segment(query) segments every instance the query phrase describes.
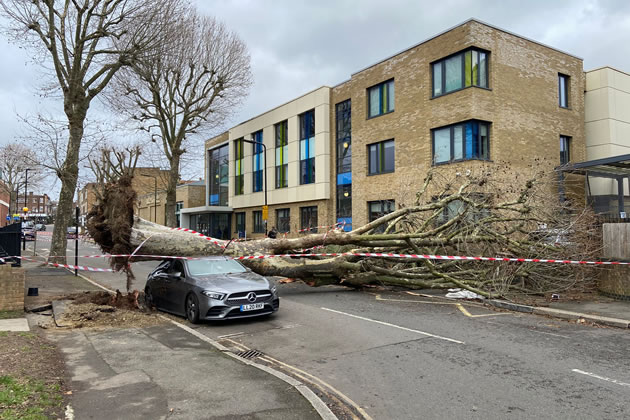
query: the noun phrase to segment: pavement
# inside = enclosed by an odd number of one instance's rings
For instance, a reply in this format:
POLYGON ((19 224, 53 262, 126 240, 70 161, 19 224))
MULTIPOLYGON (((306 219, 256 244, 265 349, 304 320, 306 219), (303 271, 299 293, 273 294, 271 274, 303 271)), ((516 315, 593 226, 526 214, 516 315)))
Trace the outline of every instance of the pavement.
MULTIPOLYGON (((72 392, 71 404, 76 419, 193 419, 336 419, 323 401, 302 383, 275 370, 238 357, 219 344, 182 324, 167 320, 165 325, 140 328, 45 330, 46 337, 55 342, 63 354, 72 392)), ((25 306, 36 312, 26 315, 31 328, 50 318, 47 304, 65 294, 102 289, 62 269, 41 267, 34 263, 26 263, 27 287, 38 287, 38 296, 27 296, 25 306)), ((24 319, 0 320, 0 331, 4 325, 24 323, 24 319)))

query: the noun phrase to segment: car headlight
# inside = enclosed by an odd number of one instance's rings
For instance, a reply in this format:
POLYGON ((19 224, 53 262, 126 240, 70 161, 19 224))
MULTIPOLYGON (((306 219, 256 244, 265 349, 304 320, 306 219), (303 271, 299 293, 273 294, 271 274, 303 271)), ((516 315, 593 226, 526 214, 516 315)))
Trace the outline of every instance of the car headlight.
POLYGON ((273 285, 270 290, 271 290, 272 295, 273 294, 276 294, 277 290, 277 286, 275 285, 273 285))
POLYGON ((225 294, 211 291, 202 291, 201 293, 206 296, 212 299, 219 300, 223 300, 225 296, 225 294))

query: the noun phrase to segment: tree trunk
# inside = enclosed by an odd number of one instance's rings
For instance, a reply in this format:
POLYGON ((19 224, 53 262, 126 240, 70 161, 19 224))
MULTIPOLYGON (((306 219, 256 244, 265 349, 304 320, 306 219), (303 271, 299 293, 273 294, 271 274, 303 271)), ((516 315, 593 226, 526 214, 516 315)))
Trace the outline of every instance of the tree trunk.
POLYGON ((165 220, 166 227, 177 227, 176 212, 176 190, 179 179, 179 174, 180 156, 177 150, 174 150, 172 156, 170 163, 169 177, 166 191, 165 220))
MULTIPOLYGON (((77 184, 79 170, 78 166, 80 145, 83 137, 84 126, 84 121, 88 107, 84 105, 84 111, 72 113, 68 118, 69 124, 69 138, 67 149, 66 157, 62 171, 59 175, 61 182, 61 187, 54 226, 51 247, 48 260, 49 262, 66 263, 67 233, 67 228, 72 223, 74 197, 77 184)), ((82 105, 74 105, 75 108, 82 105)))

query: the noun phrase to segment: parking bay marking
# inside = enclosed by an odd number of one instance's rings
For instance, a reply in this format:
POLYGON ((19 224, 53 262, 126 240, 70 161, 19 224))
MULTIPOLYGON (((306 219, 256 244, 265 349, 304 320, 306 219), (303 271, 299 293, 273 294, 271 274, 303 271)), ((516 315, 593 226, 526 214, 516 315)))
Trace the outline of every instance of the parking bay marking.
MULTIPOLYGON (((488 317, 492 316, 505 315, 513 315, 510 313, 493 313, 477 315, 472 315, 461 303, 453 302, 439 302, 419 300, 396 299, 382 298, 380 294, 376 294, 374 299, 381 301, 401 302, 408 303, 423 303, 439 305, 453 305, 457 306, 460 311, 466 316, 472 318, 488 317)), ((426 297, 433 297, 429 295, 418 294, 414 294, 414 295, 426 297)), ((474 306, 483 306, 481 305, 471 305, 474 306)))
POLYGON ((630 383, 627 383, 619 381, 618 380, 602 376, 589 372, 584 371, 577 369, 572 369, 573 372, 577 373, 591 377, 609 382, 613 383, 617 385, 630 387, 630 383))
POLYGON ((459 344, 465 344, 465 342, 441 336, 401 326, 382 321, 377 320, 343 312, 328 308, 322 307, 320 309, 335 313, 358 319, 379 324, 399 329, 410 332, 434 338, 459 344))

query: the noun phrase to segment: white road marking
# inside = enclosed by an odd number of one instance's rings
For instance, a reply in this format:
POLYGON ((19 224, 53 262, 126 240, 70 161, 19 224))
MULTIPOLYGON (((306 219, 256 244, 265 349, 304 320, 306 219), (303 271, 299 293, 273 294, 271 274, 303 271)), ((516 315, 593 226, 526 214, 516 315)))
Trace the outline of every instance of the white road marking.
POLYGON ((389 323, 355 315, 331 309, 323 307, 321 309, 331 312, 371 322, 395 328, 415 333, 422 335, 439 339, 459 344, 465 344, 465 342, 441 336, 425 332, 404 327, 389 323))
POLYGON ((592 377, 598 379, 613 383, 617 385, 630 387, 630 383, 627 383, 619 381, 615 379, 604 377, 590 372, 586 372, 578 369, 572 369, 572 371, 581 374, 592 377))
POLYGON ((238 333, 234 333, 225 335, 217 336, 218 339, 221 339, 230 337, 234 337, 239 336, 245 334, 244 332, 236 332, 238 333))

